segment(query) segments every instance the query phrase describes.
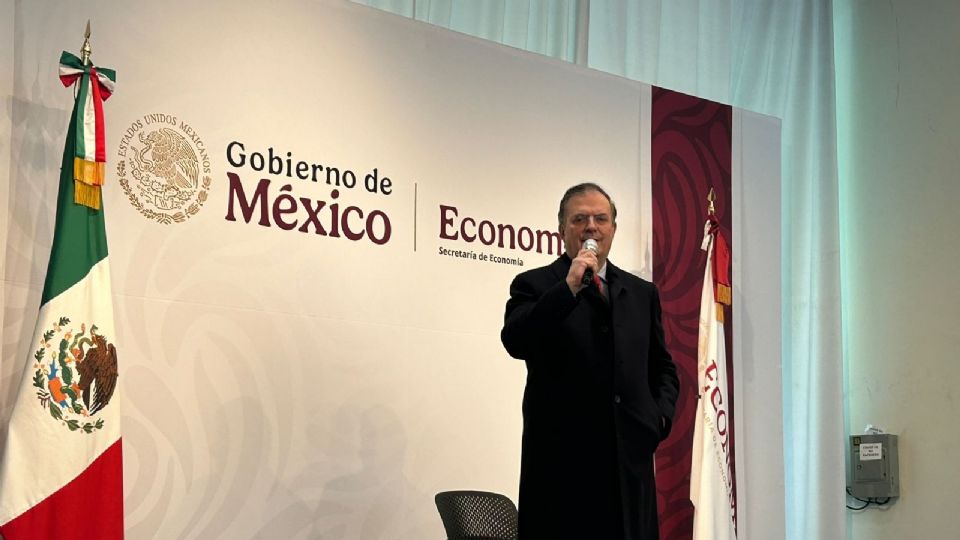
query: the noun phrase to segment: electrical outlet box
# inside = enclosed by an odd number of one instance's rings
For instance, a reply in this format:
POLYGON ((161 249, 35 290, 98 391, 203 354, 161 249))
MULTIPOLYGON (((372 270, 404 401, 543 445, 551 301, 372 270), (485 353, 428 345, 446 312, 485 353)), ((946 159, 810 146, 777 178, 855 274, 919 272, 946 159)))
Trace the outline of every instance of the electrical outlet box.
POLYGON ((852 495, 860 499, 877 498, 899 497, 899 489, 898 436, 890 434, 864 434, 850 436, 850 456, 851 472, 849 486, 852 495))

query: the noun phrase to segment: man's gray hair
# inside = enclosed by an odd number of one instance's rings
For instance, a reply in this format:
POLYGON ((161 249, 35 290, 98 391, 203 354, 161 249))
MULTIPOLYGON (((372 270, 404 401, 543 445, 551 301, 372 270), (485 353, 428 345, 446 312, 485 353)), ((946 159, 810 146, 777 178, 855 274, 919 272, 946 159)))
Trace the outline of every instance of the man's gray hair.
POLYGON ((565 218, 565 207, 571 197, 582 195, 590 191, 596 191, 603 195, 608 201, 610 205, 612 214, 612 222, 616 224, 617 210, 615 204, 607 192, 602 187, 595 183, 589 182, 585 182, 570 187, 564 194, 560 202, 558 214, 558 221, 561 228, 563 227, 565 218))

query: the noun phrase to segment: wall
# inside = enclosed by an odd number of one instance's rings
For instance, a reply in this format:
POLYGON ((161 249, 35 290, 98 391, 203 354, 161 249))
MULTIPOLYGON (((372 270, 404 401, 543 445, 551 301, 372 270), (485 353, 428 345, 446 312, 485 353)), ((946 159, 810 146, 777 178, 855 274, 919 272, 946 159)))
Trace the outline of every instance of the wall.
MULTIPOLYGON (((0 42, 0 224, 7 224, 9 181, 11 149, 10 145, 13 122, 13 92, 15 47, 14 36, 14 16, 15 12, 13 0, 0 0, 0 36, 4 36, 0 42)), ((0 254, 5 253, 6 241, 6 227, 1 227, 0 232, 0 254)), ((0 329, 3 328, 5 306, 2 291, 0 291, 0 329)), ((0 256, 0 277, 4 276, 5 257, 0 256)), ((0 349, 4 348, 2 342, 0 342, 0 349)))
POLYGON ((843 279, 849 432, 855 433, 870 422, 900 436, 901 499, 887 509, 849 513, 849 538, 858 539, 955 537, 955 494, 959 475, 953 461, 960 447, 960 435, 951 421, 960 403, 956 384, 960 379, 960 346, 960 289, 955 283, 960 254, 956 227, 960 197, 960 37, 960 3, 950 0, 920 2, 847 0, 836 3, 836 32, 842 213, 843 279))

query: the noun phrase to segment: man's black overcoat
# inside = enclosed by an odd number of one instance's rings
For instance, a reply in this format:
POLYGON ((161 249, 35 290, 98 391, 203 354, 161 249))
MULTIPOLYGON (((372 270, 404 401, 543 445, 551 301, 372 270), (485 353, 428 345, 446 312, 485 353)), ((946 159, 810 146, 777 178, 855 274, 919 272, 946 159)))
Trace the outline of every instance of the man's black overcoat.
POLYGON ((526 361, 527 379, 523 402, 523 430, 519 503, 521 540, 556 538, 626 539, 657 539, 656 495, 653 474, 653 451, 669 432, 679 388, 676 369, 665 344, 658 293, 654 285, 607 263, 608 301, 592 286, 574 296, 564 282, 572 260, 564 254, 553 263, 518 275, 511 285, 501 340, 511 356, 526 361))

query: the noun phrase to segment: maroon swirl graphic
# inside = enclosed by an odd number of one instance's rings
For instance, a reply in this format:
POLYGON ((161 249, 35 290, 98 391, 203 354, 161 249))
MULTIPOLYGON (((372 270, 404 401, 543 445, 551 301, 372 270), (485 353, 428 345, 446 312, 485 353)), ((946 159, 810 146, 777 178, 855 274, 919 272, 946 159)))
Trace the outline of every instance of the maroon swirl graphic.
MULTIPOLYGON (((659 446, 656 456, 658 502, 661 538, 672 540, 692 538, 693 507, 689 499, 692 446, 697 398, 697 355, 699 312, 705 257, 701 244, 710 188, 715 189, 715 206, 723 234, 731 241, 731 141, 732 107, 665 89, 654 87, 652 95, 652 118, 651 133, 652 179, 653 277, 660 291, 666 340, 677 366, 681 387, 671 436, 659 446)), ((731 319, 728 315, 725 326, 728 372, 732 380, 732 356, 731 319)), ((729 392, 729 411, 733 410, 733 387, 729 392)))

